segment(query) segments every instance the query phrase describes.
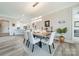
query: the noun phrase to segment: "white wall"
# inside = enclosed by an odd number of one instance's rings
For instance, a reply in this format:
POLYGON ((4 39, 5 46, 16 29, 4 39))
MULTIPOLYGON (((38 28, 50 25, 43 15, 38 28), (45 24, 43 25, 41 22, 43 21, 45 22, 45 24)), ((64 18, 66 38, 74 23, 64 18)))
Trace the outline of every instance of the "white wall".
MULTIPOLYGON (((67 27, 68 30, 66 34, 65 33, 66 40, 65 38, 66 41, 71 40, 72 40, 71 34, 72 36, 71 29, 72 23, 71 25, 72 17, 72 8, 67 8, 65 9, 64 9, 54 13, 52 13, 43 17, 43 19, 44 21, 49 20, 50 20, 51 24, 50 22, 50 26, 54 27, 53 28, 53 31, 56 31, 56 29, 62 27, 60 28, 64 27, 67 27), (65 21, 65 23, 60 23, 62 24, 58 23, 60 21, 65 21)), ((44 26, 44 22, 42 25, 44 26)))
MULTIPOLYGON (((26 22, 26 24, 21 22, 20 23, 20 19, 19 22, 16 18, 16 20, 10 20, 9 23, 9 31, 10 35, 22 35, 24 30, 23 27, 23 26, 27 24, 26 22), (12 24, 15 24, 15 26, 12 26, 12 24), (17 27, 20 27, 20 29, 17 29, 17 27)), ((25 22, 25 21, 24 20, 24 22, 25 22)))
POLYGON ((46 15, 41 18, 44 19, 40 22, 37 22, 36 25, 39 30, 41 27, 45 28, 45 22, 46 20, 50 20, 50 27, 54 28, 53 29, 53 31, 56 31, 56 29, 62 27, 60 28, 67 27, 68 30, 66 34, 65 35, 65 40, 67 41, 71 41, 72 39, 72 31, 71 33, 72 28, 71 30, 72 24, 72 8, 67 8, 62 10, 61 10, 57 12, 49 14, 50 15, 46 15), (60 25, 59 21, 65 21, 65 23, 61 23, 60 25))
POLYGON ((9 33, 9 29, 8 31, 9 26, 9 22, 5 20, 0 19, 0 33, 9 33))
POLYGON ((77 33, 75 32, 74 34, 74 30, 79 30, 79 26, 78 28, 79 24, 78 26, 79 23, 75 23, 78 22, 79 22, 79 13, 78 15, 79 10, 79 6, 78 6, 74 8, 73 7, 72 13, 72 17, 73 15, 72 20, 72 38, 73 40, 78 42, 79 41, 79 37, 74 35, 79 35, 77 31, 77 33), (77 24, 77 26, 73 26, 76 25, 77 24))
POLYGON ((9 26, 9 22, 2 22, 2 28, 1 26, 2 30, 2 33, 9 33, 9 29, 8 31, 9 26))
MULTIPOLYGON (((65 35, 66 39, 64 40, 68 40, 71 41, 72 39, 72 35, 71 37, 72 33, 71 31, 73 30, 71 29, 72 23, 72 8, 68 8, 61 10, 54 13, 52 13, 48 15, 43 16, 42 18, 43 20, 39 22, 36 23, 37 28, 40 29, 41 29, 42 26, 44 29, 44 23, 46 20, 50 20, 50 26, 54 27, 53 28, 53 32, 54 31, 58 28, 63 27, 67 27, 68 30, 66 34, 65 35), (60 23, 62 24, 58 23, 60 21, 65 21, 65 23, 60 23)), ((31 23, 30 25, 32 26, 31 23)), ((16 22, 16 21, 15 20, 15 22, 16 22)), ((29 23, 30 23, 30 22, 29 21, 29 23)), ((12 24, 12 23, 11 22, 11 24, 12 24)), ((11 31, 12 31, 12 30, 11 29, 11 31)))
POLYGON ((9 23, 9 32, 11 36, 12 34, 13 36, 14 32, 15 27, 12 26, 13 23, 14 25, 16 21, 14 20, 10 20, 9 23))
POLYGON ((42 20, 40 21, 34 22, 34 25, 35 26, 37 27, 36 28, 36 29, 35 28, 36 27, 34 27, 33 26, 31 23, 31 28, 34 29, 36 30, 38 29, 41 30, 43 26, 42 23, 43 25, 43 21, 42 20))
MULTIPOLYGON (((63 27, 67 27, 68 29, 68 30, 65 36, 66 36, 66 39, 64 40, 72 40, 71 35, 71 28, 72 14, 72 8, 68 8, 61 10, 57 12, 53 13, 50 14, 42 17, 43 20, 39 22, 36 23, 37 28, 40 29, 41 29, 42 26, 44 29, 44 23, 46 20, 50 20, 50 26, 54 27, 53 28, 53 32, 54 31, 58 28, 63 27), (61 21, 65 21, 65 23, 59 24, 58 22, 61 21)), ((11 26, 12 22, 16 22, 17 21, 13 21, 10 23, 10 28, 11 28, 13 27, 11 26)), ((10 32, 14 32, 12 31, 14 30, 10 29, 10 32)), ((32 26, 31 23, 30 25, 32 26)))

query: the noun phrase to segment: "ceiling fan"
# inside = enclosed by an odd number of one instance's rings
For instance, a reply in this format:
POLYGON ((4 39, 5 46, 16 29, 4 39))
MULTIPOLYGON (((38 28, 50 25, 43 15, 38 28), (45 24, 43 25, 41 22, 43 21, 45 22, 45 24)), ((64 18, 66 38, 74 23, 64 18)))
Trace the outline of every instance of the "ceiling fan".
POLYGON ((36 7, 39 3, 40 2, 35 2, 37 3, 33 4, 33 7, 36 7))

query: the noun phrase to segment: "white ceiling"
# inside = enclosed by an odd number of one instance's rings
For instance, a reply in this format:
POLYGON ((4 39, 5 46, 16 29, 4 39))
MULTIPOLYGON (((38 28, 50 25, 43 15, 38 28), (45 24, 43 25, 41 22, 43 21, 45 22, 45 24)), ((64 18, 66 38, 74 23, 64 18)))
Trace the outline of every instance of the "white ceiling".
POLYGON ((25 19, 29 19, 43 15, 45 15, 51 12, 53 13, 54 12, 65 8, 70 7, 74 5, 79 4, 79 3, 74 2, 76 3, 72 2, 74 3, 70 2, 39 2, 39 3, 36 7, 32 7, 32 5, 36 2, 0 2, 0 14, 1 16, 12 17, 19 18, 17 17, 21 18, 19 17, 24 17, 25 19))

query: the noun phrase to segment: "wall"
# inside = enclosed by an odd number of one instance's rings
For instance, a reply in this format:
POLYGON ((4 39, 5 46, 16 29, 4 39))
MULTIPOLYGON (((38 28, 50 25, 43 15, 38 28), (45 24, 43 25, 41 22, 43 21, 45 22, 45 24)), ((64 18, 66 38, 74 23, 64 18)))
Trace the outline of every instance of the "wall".
MULTIPOLYGON (((50 20, 51 23, 49 24, 53 27, 53 31, 56 31, 56 29, 62 27, 60 28, 65 27, 67 27, 68 30, 66 34, 65 33, 66 40, 65 38, 66 41, 71 40, 72 40, 71 34, 72 36, 71 32, 71 28, 72 24, 71 25, 72 17, 72 8, 67 8, 65 9, 64 9, 54 13, 52 13, 43 17, 43 20, 50 20), (59 21, 65 21, 65 23, 59 23, 59 21)), ((44 24, 43 23, 43 25, 44 25, 44 24)))
POLYGON ((74 8, 73 7, 72 14, 73 17, 72 18, 72 40, 77 41, 75 42, 79 42, 79 6, 78 6, 74 8))
POLYGON ((3 21, 2 24, 2 33, 8 33, 9 32, 8 27, 9 29, 9 22, 7 22, 3 21))
POLYGON ((2 31, 2 22, 0 22, 0 34, 2 31))
POLYGON ((50 25, 49 30, 51 26, 53 29, 53 31, 56 31, 57 28, 60 28, 67 27, 68 30, 66 34, 65 35, 65 41, 71 41, 72 39, 72 34, 71 30, 72 32, 71 26, 72 28, 72 8, 65 8, 65 9, 58 11, 54 13, 52 13, 48 15, 46 15, 42 17, 42 21, 41 22, 37 22, 36 25, 36 26, 39 30, 41 27, 45 28, 45 22, 46 20, 50 20, 50 25), (60 20, 62 22, 63 20, 63 23, 59 23, 60 20))
POLYGON ((13 23, 14 25, 16 21, 14 20, 10 20, 9 23, 9 32, 11 36, 12 34, 13 36, 14 32, 15 27, 12 26, 13 23))
POLYGON ((32 30, 39 30, 37 29, 42 30, 43 24, 42 26, 43 22, 41 19, 41 21, 37 21, 33 23, 31 23, 31 26, 30 26, 32 30))
MULTIPOLYGON (((23 35, 24 33, 23 25, 24 27, 27 23, 26 24, 21 22, 19 19, 19 21, 16 19, 12 20, 10 20, 9 23, 9 31, 10 35, 23 35), (15 24, 15 26, 12 26, 12 24, 15 24), (19 29, 16 28, 19 27, 19 29)), ((24 20, 24 22, 25 22, 25 21, 24 20)))
MULTIPOLYGON (((42 17, 43 20, 39 22, 35 23, 37 28, 37 29, 41 29, 43 27, 44 29, 44 23, 46 20, 50 20, 50 26, 53 27, 53 31, 56 31, 57 28, 63 27, 67 27, 68 29, 67 33, 65 34, 66 40, 65 38, 66 41, 71 40, 72 40, 71 35, 72 35, 71 30, 71 28, 72 24, 71 26, 72 16, 72 8, 67 8, 62 10, 61 10, 57 12, 49 14, 50 15, 46 15, 42 17), (65 21, 65 23, 59 23, 59 21, 65 21)), ((12 28, 11 24, 14 22, 16 23, 16 21, 11 21, 10 24, 10 28, 12 28)), ((9 32, 13 32, 14 31, 10 29, 11 31, 9 32)), ((32 27, 32 24, 31 25, 32 27)))
POLYGON ((8 27, 9 29, 9 22, 4 20, 2 20, 4 21, 0 20, 0 33, 8 33, 9 32, 8 27))

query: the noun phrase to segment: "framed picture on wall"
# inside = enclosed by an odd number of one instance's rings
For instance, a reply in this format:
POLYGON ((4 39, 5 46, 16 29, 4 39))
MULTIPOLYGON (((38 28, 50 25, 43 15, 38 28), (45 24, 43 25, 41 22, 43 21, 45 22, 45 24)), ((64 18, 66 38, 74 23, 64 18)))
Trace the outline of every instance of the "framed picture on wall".
POLYGON ((15 25, 13 22, 12 26, 14 27, 15 25))
POLYGON ((27 27, 27 26, 23 26, 23 27, 26 31, 27 27))
POLYGON ((79 21, 75 21, 74 23, 74 27, 79 27, 79 21))
POLYGON ((50 21, 48 20, 46 21, 45 22, 45 27, 50 27, 50 21))
POLYGON ((19 28, 21 27, 17 27, 17 30, 21 29, 19 28))

